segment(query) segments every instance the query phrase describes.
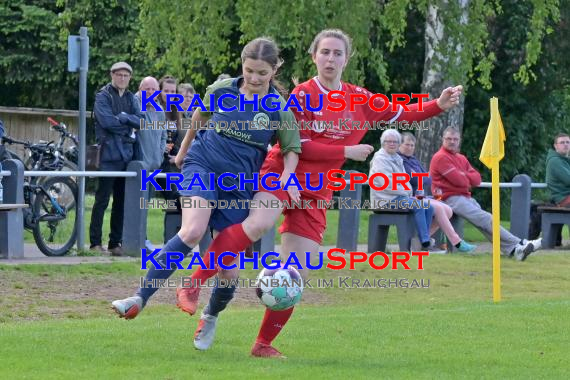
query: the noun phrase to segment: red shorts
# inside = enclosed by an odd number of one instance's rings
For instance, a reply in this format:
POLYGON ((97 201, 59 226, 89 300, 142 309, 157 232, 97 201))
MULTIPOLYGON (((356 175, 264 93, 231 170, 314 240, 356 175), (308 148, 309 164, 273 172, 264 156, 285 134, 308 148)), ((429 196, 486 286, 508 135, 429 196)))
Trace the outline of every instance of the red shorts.
MULTIPOLYGON (((317 200, 306 196, 307 192, 301 191, 301 198, 305 200, 313 199, 310 205, 312 208, 301 209, 297 208, 283 209, 284 220, 279 229, 280 234, 291 233, 314 241, 321 245, 326 226, 326 208, 317 208, 317 200)), ((282 201, 291 201, 287 192, 281 189, 274 191, 270 191, 260 188, 260 192, 266 192, 275 196, 282 201)))

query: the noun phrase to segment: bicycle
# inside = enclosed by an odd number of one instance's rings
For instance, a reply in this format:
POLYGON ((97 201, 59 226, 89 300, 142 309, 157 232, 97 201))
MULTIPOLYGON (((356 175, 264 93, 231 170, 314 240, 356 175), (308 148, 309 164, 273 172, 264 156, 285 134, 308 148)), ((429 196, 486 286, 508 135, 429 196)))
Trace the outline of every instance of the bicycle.
MULTIPOLYGON (((77 195, 78 191, 77 184, 69 177, 33 177, 24 179, 24 200, 30 207, 24 210, 24 228, 32 231, 36 243, 41 252, 47 256, 61 256, 66 254, 75 243, 77 235, 76 222, 77 195)), ((23 145, 25 149, 29 151, 28 163, 32 170, 51 171, 57 171, 71 163, 63 158, 61 154, 66 132, 62 128, 60 132, 62 135, 58 144, 41 142, 36 144, 29 142, 21 141, 5 136, 1 139, 3 143, 23 145)), ((11 156, 23 162, 20 158, 12 153, 11 156)))
MULTIPOLYGON (((78 140, 75 135, 67 131, 67 126, 62 122, 58 122, 48 116, 47 120, 51 125, 50 129, 60 133, 59 141, 54 145, 54 141, 49 142, 41 140, 37 143, 33 144, 37 149, 41 146, 47 147, 50 144, 50 149, 43 150, 33 149, 35 150, 28 149, 27 158, 23 159, 14 152, 7 149, 7 154, 13 159, 21 161, 24 165, 25 170, 53 170, 78 171, 78 140), (66 140, 71 140, 72 146, 65 148, 65 144, 66 140), (57 167, 54 168, 52 163, 57 159, 58 157, 57 167), (43 154, 40 160, 39 152, 43 154)), ((15 144, 23 145, 27 149, 26 145, 33 145, 29 142, 25 142, 16 140, 9 137, 5 137, 6 142, 13 144, 9 141, 14 141, 15 144)))

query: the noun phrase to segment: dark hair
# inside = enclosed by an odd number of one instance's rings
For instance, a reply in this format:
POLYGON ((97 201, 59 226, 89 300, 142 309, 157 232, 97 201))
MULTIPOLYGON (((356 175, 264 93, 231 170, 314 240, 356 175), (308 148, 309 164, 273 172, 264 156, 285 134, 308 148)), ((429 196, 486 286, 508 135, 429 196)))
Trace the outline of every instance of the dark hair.
POLYGON ((558 133, 554 138, 554 144, 557 144, 558 143, 558 139, 562 137, 570 137, 568 134, 564 133, 558 133))
POLYGON ((408 132, 403 132, 402 135, 402 142, 407 139, 411 140, 412 142, 416 143, 416 138, 412 133, 408 132))
POLYGON ((310 46, 309 51, 310 55, 315 55, 317 51, 319 43, 326 38, 336 38, 340 40, 345 44, 346 56, 350 58, 352 55, 352 40, 346 33, 339 29, 325 29, 318 33, 313 40, 310 46))
POLYGON ((167 76, 163 76, 159 81, 159 86, 160 90, 162 90, 165 83, 170 84, 174 84, 176 87, 177 83, 177 79, 169 75, 165 75, 167 76))
MULTIPOLYGON (((165 108, 165 116, 166 120, 171 121, 176 121, 178 128, 181 123, 181 115, 179 115, 176 105, 171 105, 169 112, 165 108)), ((173 76, 167 75, 162 77, 159 81, 159 88, 162 92, 164 84, 173 84, 176 89, 177 84, 177 80, 173 76)), ((166 105, 161 96, 159 100, 164 109, 166 105)))
MULTIPOLYGON (((276 71, 280 68, 283 63, 283 60, 280 56, 280 52, 278 46, 271 38, 265 37, 260 37, 249 42, 243 49, 241 55, 242 64, 246 59, 261 60, 269 64, 276 71)), ((270 84, 273 85, 282 96, 286 96, 288 93, 287 89, 274 77, 271 80, 270 84)))

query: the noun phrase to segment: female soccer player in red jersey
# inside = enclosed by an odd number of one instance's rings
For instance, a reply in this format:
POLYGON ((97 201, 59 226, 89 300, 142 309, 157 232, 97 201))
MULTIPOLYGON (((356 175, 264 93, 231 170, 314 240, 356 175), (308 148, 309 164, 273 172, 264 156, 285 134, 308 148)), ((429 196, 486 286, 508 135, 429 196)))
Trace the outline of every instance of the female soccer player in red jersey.
MULTIPOLYGON (((341 168, 347 159, 364 161, 373 150, 372 146, 360 143, 367 130, 340 128, 343 121, 359 121, 361 126, 366 122, 420 121, 436 115, 457 105, 462 91, 462 86, 446 88, 438 99, 423 103, 423 111, 419 111, 417 105, 410 105, 406 112, 401 105, 393 111, 391 105, 382 112, 375 112, 367 105, 356 106, 354 111, 347 110, 336 112, 327 110, 327 94, 333 90, 342 91, 348 105, 351 94, 363 94, 369 97, 374 95, 364 88, 340 81, 351 54, 351 39, 341 30, 323 30, 315 38, 309 50, 318 72, 317 76, 297 86, 292 93, 298 95, 303 111, 294 112, 298 122, 311 123, 312 129, 301 128, 302 151, 296 173, 301 186, 306 190, 305 173, 311 173, 311 186, 319 185, 318 174, 341 168), (307 111, 304 103, 306 94, 310 94, 311 107, 318 107, 319 95, 323 94, 323 106, 320 112, 307 111), (321 122, 332 122, 336 128, 323 129, 321 122)), ((282 252, 317 252, 326 227, 326 209, 309 209, 289 209, 284 211, 285 217, 279 230, 282 235, 282 252)), ((257 240, 276 222, 283 209, 279 208, 267 209, 252 209, 244 222, 227 228, 217 236, 207 251, 218 254, 225 251, 240 252, 257 240)), ((294 308, 282 311, 266 310, 260 331, 252 350, 252 355, 260 357, 279 357, 283 355, 270 345, 290 318, 294 308)), ((207 349, 213 342, 217 319, 203 313, 195 334, 195 346, 199 349, 207 349)), ((191 314, 195 314, 200 289, 196 287, 179 289, 177 293, 179 308, 191 314)), ((262 168, 261 175, 271 172, 278 173, 283 172, 283 159, 277 144, 268 155, 262 168)), ((323 180, 324 184, 319 191, 301 191, 301 199, 325 200, 331 201, 333 191, 326 189, 327 181, 323 180)), ((254 199, 271 200, 289 200, 287 192, 262 190, 255 195, 254 199)), ((204 281, 217 272, 199 269, 192 275, 193 280, 204 281)), ((225 278, 236 278, 235 269, 222 274, 225 278)), ((381 98, 375 100, 375 105, 381 109, 385 104, 381 98)), ((300 270, 303 278, 307 279, 308 269, 300 270)))

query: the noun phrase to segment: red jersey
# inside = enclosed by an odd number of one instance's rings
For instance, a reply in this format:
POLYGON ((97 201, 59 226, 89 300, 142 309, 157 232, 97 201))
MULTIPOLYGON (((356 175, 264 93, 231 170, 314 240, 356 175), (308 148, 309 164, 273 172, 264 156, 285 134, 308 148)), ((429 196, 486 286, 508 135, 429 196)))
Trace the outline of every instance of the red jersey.
MULTIPOLYGON (((305 198, 332 199, 332 191, 325 188, 329 182, 326 178, 326 174, 329 170, 341 168, 345 162, 344 147, 359 144, 364 137, 372 123, 402 121, 412 122, 424 120, 442 112, 435 100, 423 103, 423 112, 417 111, 417 104, 408 105, 409 111, 405 111, 401 105, 393 112, 391 103, 383 112, 373 111, 367 104, 355 106, 352 113, 348 108, 342 111, 335 111, 327 110, 329 103, 334 107, 338 107, 338 103, 332 103, 328 101, 327 94, 332 90, 325 87, 315 77, 295 87, 292 93, 296 95, 303 111, 292 108, 298 122, 303 122, 300 132, 302 147, 299 163, 296 169, 296 175, 302 187, 306 190, 305 173, 311 173, 310 186, 317 187, 320 182, 318 174, 322 173, 322 188, 318 191, 303 190, 301 194, 305 198), (319 94, 323 97, 321 111, 308 111, 305 106, 305 95, 310 93, 310 105, 312 109, 319 106, 319 94)), ((269 172, 279 173, 283 172, 283 160, 278 143, 270 151, 261 170, 262 175, 269 172)), ((352 84, 341 82, 337 90, 345 92, 344 99, 348 105, 350 94, 363 94, 370 98, 373 94, 364 88, 352 84)), ((378 109, 386 105, 382 99, 376 98, 373 103, 378 109)), ((343 97, 338 93, 337 98, 343 97)))
POLYGON ((430 175, 432 179, 432 193, 435 188, 441 188, 444 200, 452 196, 460 195, 468 197, 471 197, 470 188, 479 186, 481 182, 481 174, 475 169, 474 169, 465 156, 459 153, 451 152, 442 147, 435 153, 431 161, 430 168, 430 175))

